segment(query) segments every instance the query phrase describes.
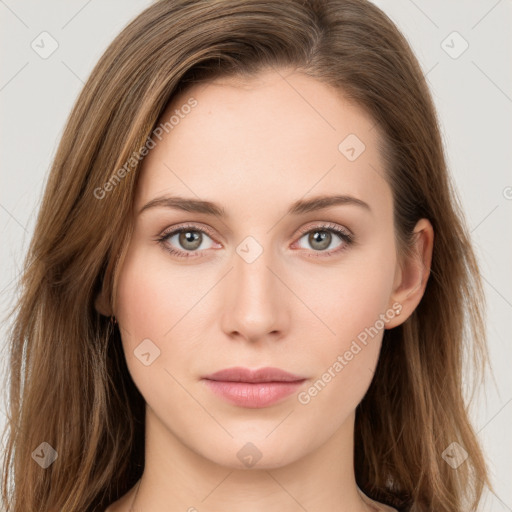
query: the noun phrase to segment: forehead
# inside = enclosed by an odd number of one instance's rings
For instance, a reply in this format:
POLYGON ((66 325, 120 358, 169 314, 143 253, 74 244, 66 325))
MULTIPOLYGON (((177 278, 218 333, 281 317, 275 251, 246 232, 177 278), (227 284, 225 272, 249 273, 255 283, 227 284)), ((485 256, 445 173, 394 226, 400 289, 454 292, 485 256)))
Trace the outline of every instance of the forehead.
POLYGON ((234 198, 242 199, 246 206, 260 204, 263 196, 269 201, 274 197, 282 203, 288 195, 291 202, 309 193, 318 194, 334 191, 370 198, 389 194, 378 147, 379 135, 374 121, 363 109, 347 100, 340 91, 300 73, 283 71, 267 71, 249 79, 224 78, 191 87, 174 98, 159 120, 162 125, 167 122, 167 130, 163 130, 160 137, 152 137, 156 144, 143 161, 137 196, 138 205, 158 194, 173 192, 188 196, 193 195, 218 202, 233 202, 234 198))

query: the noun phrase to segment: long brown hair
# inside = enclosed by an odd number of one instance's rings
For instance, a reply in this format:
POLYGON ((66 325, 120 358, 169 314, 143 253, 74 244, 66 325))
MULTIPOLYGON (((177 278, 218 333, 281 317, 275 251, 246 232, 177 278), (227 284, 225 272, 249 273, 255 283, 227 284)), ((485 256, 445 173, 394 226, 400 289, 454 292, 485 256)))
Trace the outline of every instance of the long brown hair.
POLYGON ((486 359, 483 294, 479 272, 461 208, 448 175, 436 113, 424 76, 405 38, 383 12, 367 0, 159 0, 136 17, 109 46, 91 74, 70 115, 54 160, 21 279, 21 288, 9 334, 9 423, 1 494, 8 511, 58 510, 75 511, 101 510, 127 492, 142 474, 144 463, 144 401, 127 371, 118 328, 95 310, 94 300, 103 287, 114 305, 117 273, 132 231, 131 211, 140 163, 139 155, 171 98, 192 84, 222 76, 252 76, 263 69, 293 68, 337 89, 372 116, 380 133, 388 183, 393 191, 395 232, 401 255, 411 246, 412 229, 420 218, 430 219, 435 235, 431 273, 423 298, 412 316, 399 327, 385 331, 380 358, 372 384, 356 411, 354 464, 358 486, 370 497, 401 509, 452 512, 475 510, 488 479, 484 459, 469 419, 462 381, 465 356, 471 354, 476 377, 482 376, 486 359), (456 470, 446 463, 441 454, 455 441, 470 455, 456 470), (58 458, 45 469, 36 459, 54 456, 58 458))

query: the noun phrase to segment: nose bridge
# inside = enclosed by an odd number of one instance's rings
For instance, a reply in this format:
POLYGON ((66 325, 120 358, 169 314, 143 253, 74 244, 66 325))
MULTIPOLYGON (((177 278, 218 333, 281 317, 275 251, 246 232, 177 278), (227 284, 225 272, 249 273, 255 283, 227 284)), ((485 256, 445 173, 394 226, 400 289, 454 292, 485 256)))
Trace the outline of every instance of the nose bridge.
POLYGON ((236 332, 248 339, 256 340, 272 332, 283 330, 282 320, 286 315, 284 314, 285 302, 279 299, 282 293, 282 285, 274 274, 276 265, 274 253, 270 247, 265 247, 253 237, 247 237, 236 247, 236 254, 233 254, 233 270, 230 274, 231 278, 228 294, 224 303, 224 330, 229 334, 236 332))

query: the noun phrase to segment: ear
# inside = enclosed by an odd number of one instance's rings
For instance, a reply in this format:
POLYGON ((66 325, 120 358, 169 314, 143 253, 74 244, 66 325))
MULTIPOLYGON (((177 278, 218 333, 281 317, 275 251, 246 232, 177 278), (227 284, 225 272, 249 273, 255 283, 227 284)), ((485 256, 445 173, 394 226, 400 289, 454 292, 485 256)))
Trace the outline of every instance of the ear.
POLYGON ((110 305, 110 301, 108 299, 106 291, 103 285, 100 293, 96 296, 94 305, 96 310, 101 314, 105 316, 111 316, 113 313, 110 305))
POLYGON ((414 242, 413 250, 411 255, 404 258, 404 261, 398 262, 396 268, 392 294, 390 298, 390 308, 393 303, 396 310, 398 304, 402 307, 398 310, 401 314, 397 315, 386 324, 386 329, 390 329, 404 322, 415 310, 423 296, 430 273, 433 248, 434 232, 431 223, 426 219, 420 219, 415 227, 413 236, 414 242))

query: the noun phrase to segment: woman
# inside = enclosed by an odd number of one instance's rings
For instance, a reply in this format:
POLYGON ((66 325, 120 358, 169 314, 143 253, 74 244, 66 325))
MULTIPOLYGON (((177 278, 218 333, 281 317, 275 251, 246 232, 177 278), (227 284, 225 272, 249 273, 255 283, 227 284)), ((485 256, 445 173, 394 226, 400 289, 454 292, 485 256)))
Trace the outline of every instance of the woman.
POLYGON ((465 347, 480 361, 485 361, 482 291, 477 263, 448 175, 434 107, 420 68, 408 44, 385 14, 364 0, 297 1, 218 1, 160 0, 147 9, 123 30, 100 59, 71 113, 51 171, 27 260, 11 340, 11 399, 3 494, 8 510, 209 511, 216 510, 475 511, 488 479, 484 459, 467 415, 462 390, 462 357, 465 347))

